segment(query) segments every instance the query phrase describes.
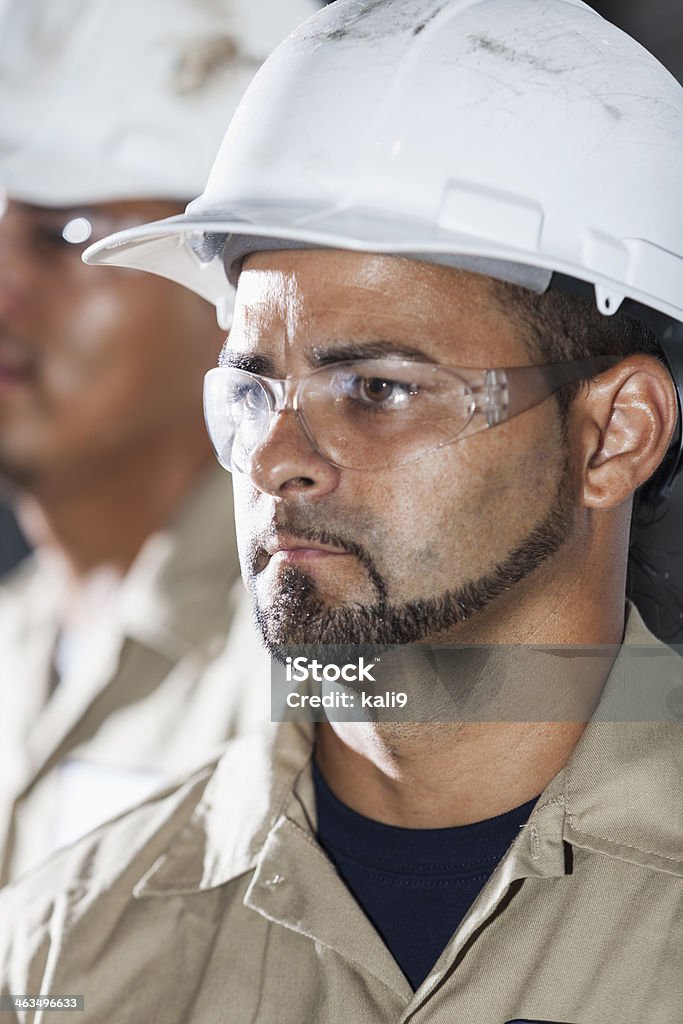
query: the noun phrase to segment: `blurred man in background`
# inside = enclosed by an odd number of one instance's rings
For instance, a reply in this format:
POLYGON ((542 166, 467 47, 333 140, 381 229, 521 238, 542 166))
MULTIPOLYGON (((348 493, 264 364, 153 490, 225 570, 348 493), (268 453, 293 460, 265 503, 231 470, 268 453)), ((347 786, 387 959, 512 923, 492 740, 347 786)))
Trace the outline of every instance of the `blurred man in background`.
MULTIPOLYGON (((36 552, 5 584, 0 595, 0 885, 209 754, 214 744, 269 717, 267 659, 252 636, 231 528, 231 492, 225 475, 214 466, 201 415, 202 380, 225 338, 211 305, 168 281, 135 272, 92 272, 81 263, 83 247, 119 227, 178 212, 201 188, 227 120, 258 66, 285 33, 320 5, 311 0, 203 3, 191 0, 18 0, 0 6, 0 182, 7 192, 0 227, 0 474, 16 487, 20 521, 36 552)), ((229 301, 221 319, 229 323, 229 301)))

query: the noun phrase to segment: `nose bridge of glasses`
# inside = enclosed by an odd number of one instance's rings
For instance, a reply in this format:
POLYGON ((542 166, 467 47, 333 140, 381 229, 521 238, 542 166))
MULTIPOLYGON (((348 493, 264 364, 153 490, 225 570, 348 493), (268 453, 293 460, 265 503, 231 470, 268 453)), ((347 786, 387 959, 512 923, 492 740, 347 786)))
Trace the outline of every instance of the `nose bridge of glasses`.
POLYGON ((249 374, 256 381, 266 395, 271 418, 287 410, 296 411, 296 398, 298 381, 294 379, 280 379, 257 374, 249 374))
POLYGON ((310 427, 301 409, 301 399, 303 386, 307 380, 307 376, 281 379, 269 377, 259 377, 259 382, 266 392, 270 413, 267 424, 264 424, 263 431, 262 444, 271 435, 281 414, 290 411, 293 415, 292 423, 296 423, 298 431, 304 435, 311 446, 317 450, 317 444, 311 433, 310 427))

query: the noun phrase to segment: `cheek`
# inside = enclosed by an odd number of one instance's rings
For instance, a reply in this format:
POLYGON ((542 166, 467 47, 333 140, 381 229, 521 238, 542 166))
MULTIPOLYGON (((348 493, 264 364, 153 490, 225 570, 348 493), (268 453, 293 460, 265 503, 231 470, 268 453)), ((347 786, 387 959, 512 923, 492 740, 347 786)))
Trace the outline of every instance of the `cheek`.
POLYGON ((456 576, 466 575, 488 543, 485 536, 487 517, 484 509, 491 504, 491 492, 495 485, 493 476, 473 475, 465 460, 454 458, 450 452, 443 451, 426 457, 408 473, 409 466, 402 469, 406 476, 402 486, 387 488, 378 498, 375 506, 385 522, 380 570, 392 584, 392 589, 398 598, 430 593, 453 586, 456 576))
POLYGON ((232 475, 234 513, 239 557, 244 572, 246 552, 257 523, 257 497, 258 493, 251 484, 248 477, 243 474, 237 473, 232 475))
POLYGON ((398 597, 417 596, 449 589, 489 572, 513 551, 548 514, 556 497, 562 472, 561 439, 552 416, 539 415, 514 432, 512 423, 498 431, 473 436, 387 476, 387 486, 374 492, 373 505, 385 524, 380 568, 398 597))
POLYGON ((135 364, 133 348, 145 343, 121 295, 97 289, 92 295, 88 293, 74 297, 67 310, 55 319, 56 327, 53 337, 47 341, 42 369, 44 381, 52 398, 57 401, 69 399, 82 392, 83 388, 103 385, 116 386, 123 376, 130 376, 129 368, 135 364))
POLYGON ((123 271, 111 271, 124 277, 105 281, 104 286, 94 289, 90 286, 73 295, 71 303, 58 321, 59 329, 51 346, 46 346, 43 375, 47 396, 60 407, 76 401, 84 408, 129 409, 132 416, 146 408, 150 411, 161 404, 185 406, 191 400, 201 417, 201 391, 203 375, 212 361, 194 345, 192 322, 175 295, 134 280, 123 271))

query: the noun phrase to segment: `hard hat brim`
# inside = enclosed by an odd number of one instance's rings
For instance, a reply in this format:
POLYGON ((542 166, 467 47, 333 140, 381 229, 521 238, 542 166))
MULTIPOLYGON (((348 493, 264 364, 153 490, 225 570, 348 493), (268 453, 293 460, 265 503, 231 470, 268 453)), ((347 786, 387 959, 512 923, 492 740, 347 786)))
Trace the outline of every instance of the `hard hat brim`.
POLYGON ((232 302, 243 259, 252 253, 288 249, 334 249, 391 255, 442 264, 494 277, 541 293, 546 290, 555 272, 584 280, 595 287, 598 306, 606 315, 616 312, 625 297, 656 310, 678 321, 681 310, 656 296, 631 287, 625 296, 623 282, 551 253, 516 249, 465 234, 429 232, 419 221, 407 232, 405 223, 401 225, 401 237, 396 237, 396 226, 374 220, 363 211, 302 216, 261 217, 250 220, 224 211, 219 214, 186 213, 120 231, 89 246, 82 258, 89 265, 105 265, 144 270, 179 283, 221 308, 232 302), (202 252, 206 239, 220 239, 209 258, 202 252))

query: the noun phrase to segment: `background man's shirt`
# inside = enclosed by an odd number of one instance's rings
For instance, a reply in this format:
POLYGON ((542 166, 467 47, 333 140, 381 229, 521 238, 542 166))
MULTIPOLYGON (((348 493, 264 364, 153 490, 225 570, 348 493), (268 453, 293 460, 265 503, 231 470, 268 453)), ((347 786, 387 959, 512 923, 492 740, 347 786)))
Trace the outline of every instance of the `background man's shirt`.
POLYGON ((101 597, 92 627, 59 646, 59 634, 64 612, 64 580, 49 559, 33 556, 0 589, 0 886, 44 860, 52 851, 144 799, 162 785, 206 762, 224 740, 262 724, 270 718, 270 662, 252 627, 249 602, 241 581, 231 518, 231 487, 224 471, 212 468, 190 495, 173 523, 148 539, 124 580, 101 597), (56 679, 55 661, 63 674, 56 679))

